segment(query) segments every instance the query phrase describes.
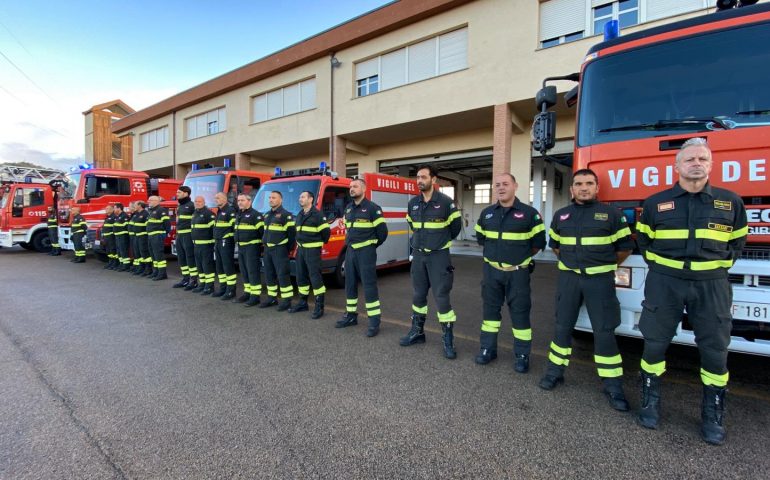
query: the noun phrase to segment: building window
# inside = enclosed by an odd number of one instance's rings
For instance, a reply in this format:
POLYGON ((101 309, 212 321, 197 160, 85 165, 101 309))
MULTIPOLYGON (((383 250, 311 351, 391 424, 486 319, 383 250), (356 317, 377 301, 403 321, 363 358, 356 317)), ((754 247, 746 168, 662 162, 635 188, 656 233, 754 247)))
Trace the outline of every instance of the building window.
POLYGON ((620 0, 597 6, 592 9, 592 14, 594 34, 598 35, 603 33, 604 25, 611 20, 618 20, 620 29, 625 28, 639 24, 639 0, 620 0))
POLYGON ((315 77, 307 80, 289 85, 269 92, 252 97, 252 123, 261 122, 317 108, 316 107, 316 82, 315 77))
POLYGON ((185 119, 186 129, 186 140, 191 140, 197 138, 215 134, 226 130, 226 107, 222 107, 190 118, 185 119))
POLYGON ((548 39, 541 41, 541 48, 547 48, 566 43, 572 42, 584 38, 584 33, 581 29, 581 31, 572 33, 558 37, 554 38, 548 39))
POLYGON ((446 195, 453 200, 455 200, 455 187, 451 185, 449 186, 440 186, 439 189, 440 192, 446 195))
POLYGON ((487 183, 488 184, 476 184, 474 187, 474 204, 486 204, 490 203, 491 193, 491 184, 487 183))
MULTIPOLYGON (((140 134, 141 144, 141 152, 145 152, 165 147, 169 145, 169 130, 167 125, 159 128, 140 134)), ((120 142, 113 142, 113 158, 122 158, 121 154, 115 155, 120 152, 120 142)))
POLYGON ((356 96, 360 97, 370 95, 377 92, 420 81, 467 68, 468 34, 468 29, 465 27, 401 48, 356 64, 356 96))
POLYGON ((117 142, 112 142, 112 158, 115 159, 122 159, 122 153, 121 142, 119 141, 117 142))

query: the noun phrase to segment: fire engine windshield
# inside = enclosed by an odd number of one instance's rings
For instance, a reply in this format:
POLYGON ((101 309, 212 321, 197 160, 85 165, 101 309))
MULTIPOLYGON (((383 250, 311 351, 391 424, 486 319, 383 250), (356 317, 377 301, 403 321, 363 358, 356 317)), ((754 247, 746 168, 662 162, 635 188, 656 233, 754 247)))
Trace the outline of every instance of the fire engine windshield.
POLYGON ((78 173, 71 173, 66 176, 66 181, 64 184, 63 196, 66 198, 74 198, 78 188, 82 175, 79 171, 78 173))
POLYGON ((224 176, 222 175, 212 174, 214 175, 188 176, 183 184, 191 188, 191 193, 190 197, 194 200, 195 196, 202 196, 205 198, 206 206, 211 208, 216 207, 216 203, 214 197, 217 193, 224 191, 224 176))
POLYGON ((283 197, 283 207, 290 212, 294 214, 298 213, 301 208, 298 201, 300 194, 304 191, 311 191, 317 199, 320 184, 320 180, 301 180, 293 181, 277 182, 263 184, 258 191, 252 205, 254 209, 260 212, 266 212, 270 209, 269 200, 269 196, 272 191, 280 191, 283 197))
POLYGON ((732 29, 634 49, 594 60, 586 66, 582 78, 577 142, 580 146, 683 133, 770 125, 770 88, 766 87, 770 74, 770 23, 732 29))

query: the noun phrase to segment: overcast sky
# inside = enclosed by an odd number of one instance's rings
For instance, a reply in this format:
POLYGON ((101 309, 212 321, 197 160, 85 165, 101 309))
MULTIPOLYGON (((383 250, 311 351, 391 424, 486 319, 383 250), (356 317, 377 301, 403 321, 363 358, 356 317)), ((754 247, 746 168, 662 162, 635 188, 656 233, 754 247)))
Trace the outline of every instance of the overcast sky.
POLYGON ((84 112, 94 105, 117 99, 138 110, 390 2, 385 0, 219 0, 215 2, 195 0, 137 0, 130 2, 77 0, 63 1, 18 0, 0 2, 0 164, 26 161, 66 170, 84 158, 84 112))

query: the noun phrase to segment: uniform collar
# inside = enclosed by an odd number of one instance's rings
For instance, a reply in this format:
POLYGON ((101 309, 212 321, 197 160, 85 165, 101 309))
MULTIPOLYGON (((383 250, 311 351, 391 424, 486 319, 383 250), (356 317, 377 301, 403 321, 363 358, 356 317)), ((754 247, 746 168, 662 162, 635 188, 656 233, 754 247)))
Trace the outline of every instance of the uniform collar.
MULTIPOLYGON (((701 196, 701 193, 705 201, 714 196, 710 182, 707 182, 701 191, 694 193, 693 195, 701 196)), ((678 182, 673 186, 674 197, 682 196, 690 193, 681 187, 681 186, 678 182)))
POLYGON ((438 202, 438 195, 440 192, 434 187, 432 194, 428 202, 425 202, 424 197, 421 192, 418 194, 419 202, 424 203, 429 203, 433 202, 434 203, 438 202))
POLYGON ((514 201, 511 207, 506 207, 502 206, 499 200, 496 203, 494 207, 495 209, 500 208, 512 208, 517 210, 521 210, 521 208, 522 204, 518 198, 519 197, 514 197, 514 201))

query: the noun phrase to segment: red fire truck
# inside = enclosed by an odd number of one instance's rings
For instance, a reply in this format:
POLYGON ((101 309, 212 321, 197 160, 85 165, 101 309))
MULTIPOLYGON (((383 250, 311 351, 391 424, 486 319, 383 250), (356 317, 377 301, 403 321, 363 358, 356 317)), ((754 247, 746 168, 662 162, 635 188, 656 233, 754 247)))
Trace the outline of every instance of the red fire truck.
MULTIPOLYGON (((315 194, 317 208, 323 213, 330 225, 331 232, 329 241, 322 249, 322 269, 324 273, 334 274, 338 285, 344 285, 345 227, 343 218, 345 206, 351 201, 349 193, 350 178, 339 178, 322 164, 320 169, 304 169, 282 172, 278 168, 272 180, 265 182, 258 192, 253 202, 253 208, 263 213, 270 209, 268 198, 271 191, 282 192, 284 209, 296 214, 301 208, 298 202, 299 195, 304 191, 309 191, 315 194)), ((388 238, 384 244, 377 249, 377 268, 385 268, 409 263, 410 247, 408 225, 406 221, 407 205, 410 198, 419 192, 415 181, 399 177, 380 174, 367 173, 360 176, 367 184, 366 197, 381 206, 389 231, 388 238)))
POLYGON ((85 248, 93 248, 100 235, 100 231, 105 215, 105 206, 121 202, 126 208, 130 202, 140 200, 146 202, 149 196, 157 195, 163 198, 165 206, 175 207, 176 190, 182 182, 175 180, 150 178, 146 172, 106 169, 95 169, 87 164, 72 168, 65 178, 65 186, 59 200, 59 243, 63 249, 72 250, 70 208, 76 204, 81 210, 81 214, 87 221, 89 227, 85 248))
POLYGON ((50 250, 50 241, 48 237, 47 218, 47 208, 54 206, 54 185, 64 177, 64 173, 56 170, 7 165, 0 165, 0 239, 0 247, 10 247, 17 244, 26 249, 45 252, 50 250))
MULTIPOLYGON (((579 74, 548 78, 536 98, 542 113, 536 117, 533 134, 535 148, 544 152, 553 146, 555 114, 546 110, 556 103, 556 87, 544 85, 551 80, 579 80, 578 86, 566 95, 568 103, 578 103, 574 158, 574 169, 591 168, 599 175, 600 199, 624 210, 631 226, 636 221, 642 201, 654 193, 671 187, 677 180, 673 167, 674 154, 689 137, 706 137, 715 157, 710 183, 738 192, 746 204, 750 228, 747 246, 729 273, 733 289, 733 335, 730 350, 770 356, 770 163, 770 89, 766 88, 770 70, 770 5, 762 4, 727 10, 666 25, 604 41, 590 49, 579 74)), ((638 326, 647 267, 640 255, 632 255, 617 272, 616 282, 622 313, 618 334, 640 337, 638 326)), ((693 345, 695 339, 685 313, 674 342, 693 345)), ((583 309, 577 329, 590 331, 587 315, 583 309)))

